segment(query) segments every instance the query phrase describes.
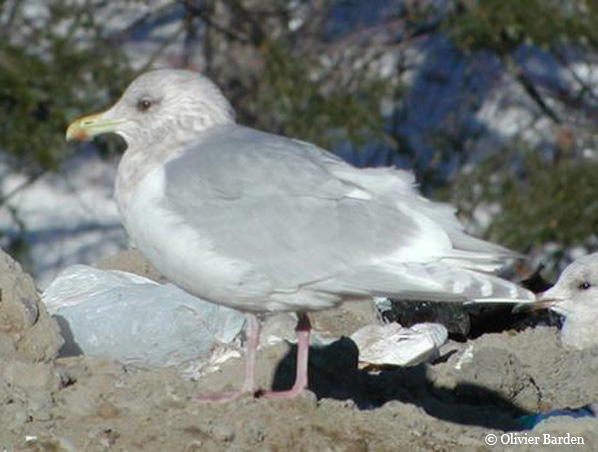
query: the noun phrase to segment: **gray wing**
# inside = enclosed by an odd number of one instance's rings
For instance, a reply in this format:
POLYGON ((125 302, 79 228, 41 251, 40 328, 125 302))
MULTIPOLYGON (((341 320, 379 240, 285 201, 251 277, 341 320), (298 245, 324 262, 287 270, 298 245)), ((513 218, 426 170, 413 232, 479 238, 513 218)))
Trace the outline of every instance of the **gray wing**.
POLYGON ((357 188, 335 177, 327 170, 325 162, 334 158, 320 149, 298 141, 239 126, 221 126, 209 130, 179 156, 166 164, 166 192, 164 207, 170 210, 212 242, 214 251, 224 256, 251 264, 255 270, 265 276, 277 290, 294 290, 299 286, 330 278, 358 266, 366 265, 378 258, 408 246, 411 240, 423 232, 411 216, 387 204, 353 196, 357 188))

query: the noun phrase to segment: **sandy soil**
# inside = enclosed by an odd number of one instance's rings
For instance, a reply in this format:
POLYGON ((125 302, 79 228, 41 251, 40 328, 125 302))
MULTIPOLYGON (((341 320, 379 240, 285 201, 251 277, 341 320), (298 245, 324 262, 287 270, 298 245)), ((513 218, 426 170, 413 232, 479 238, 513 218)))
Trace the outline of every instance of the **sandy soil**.
MULTIPOLYGON (((137 451, 300 450, 360 451, 413 450, 433 451, 536 450, 563 450, 571 446, 505 445, 500 442, 506 431, 521 438, 538 437, 541 445, 545 434, 582 436, 586 444, 574 450, 598 450, 598 419, 557 416, 538 425, 533 431, 524 432, 519 417, 539 411, 578 407, 598 402, 598 350, 575 352, 560 347, 556 327, 535 327, 519 333, 511 331, 485 335, 465 343, 452 342, 443 347, 441 356, 436 362, 403 369, 386 369, 373 372, 358 369, 356 344, 345 337, 323 348, 313 348, 310 368, 311 390, 295 400, 281 401, 245 398, 226 404, 198 404, 192 396, 237 385, 242 377, 242 360, 229 360, 221 370, 193 382, 170 369, 135 369, 98 357, 77 357, 55 358, 62 343, 58 327, 40 302, 33 282, 7 255, 0 256, 0 360, 0 451, 137 451), (493 448, 484 442, 487 434, 496 434, 499 444, 493 448)), ((262 387, 283 388, 290 385, 294 369, 294 346, 280 344, 261 350, 258 359, 258 378, 262 387)), ((334 334, 348 334, 369 316, 367 309, 352 308, 315 315, 317 328, 335 329, 334 334)))

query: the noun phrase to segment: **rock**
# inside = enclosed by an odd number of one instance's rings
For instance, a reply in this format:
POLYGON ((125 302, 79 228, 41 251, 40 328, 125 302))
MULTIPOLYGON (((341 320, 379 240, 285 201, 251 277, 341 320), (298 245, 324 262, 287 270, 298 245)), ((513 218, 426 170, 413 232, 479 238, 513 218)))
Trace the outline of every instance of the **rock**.
POLYGON ((99 415, 100 397, 99 391, 89 386, 84 386, 82 387, 68 388, 61 392, 60 396, 57 400, 60 402, 60 406, 65 408, 69 414, 79 416, 92 416, 99 415))
POLYGON ((12 405, 16 401, 20 401, 25 408, 28 418, 43 421, 50 420, 53 402, 52 394, 58 391, 60 382, 52 364, 47 362, 31 362, 13 361, 7 363, 1 373, 1 378, 11 390, 12 397, 12 405))
MULTIPOLYGON (((576 419, 571 417, 554 417, 541 422, 533 431, 533 435, 541 438, 540 442, 546 450, 562 450, 573 449, 578 447, 582 450, 598 450, 598 418, 580 418, 576 419), (548 444, 558 445, 552 449, 548 449, 548 444), (571 441, 573 437, 582 439, 576 439, 577 445, 571 441), (558 446, 559 440, 563 442, 558 446)), ((538 446, 528 446, 525 450, 537 450, 538 446)))
POLYGON ((14 361, 6 364, 2 373, 3 379, 13 388, 22 394, 27 396, 35 392, 52 392, 58 389, 59 385, 59 380, 58 376, 54 371, 53 366, 47 363, 33 363, 14 361))
POLYGON ((31 358, 36 361, 47 360, 51 359, 57 356, 58 352, 64 343, 64 339, 61 334, 56 320, 50 316, 44 305, 38 300, 39 317, 35 323, 31 328, 24 332, 21 338, 16 345, 18 353, 31 358))
POLYGON ((381 324, 381 319, 372 299, 363 301, 352 301, 344 303, 336 308, 310 313, 310 318, 314 330, 325 332, 330 336, 335 337, 348 336, 362 327, 372 324, 381 324))
POLYGON ((143 255, 140 251, 134 249, 132 250, 124 250, 115 255, 103 258, 96 262, 95 267, 104 270, 117 270, 124 271, 136 274, 162 284, 169 282, 143 255))
POLYGON ((34 324, 38 317, 38 309, 37 304, 38 298, 36 288, 32 278, 23 271, 19 264, 15 261, 7 254, 3 252, 0 256, 0 282, 2 309, 0 312, 0 332, 7 334, 11 334, 17 338, 21 333, 29 328, 34 324))
POLYGON ((475 353, 474 358, 463 366, 463 370, 459 378, 459 382, 480 386, 503 395, 509 399, 513 398, 518 393, 519 393, 524 385, 523 379, 525 378, 521 369, 521 365, 516 356, 503 349, 493 348, 483 348, 475 353))
POLYGON ((472 363, 477 359, 477 351, 487 347, 494 348, 500 348, 517 356, 518 360, 526 374, 530 375, 541 394, 542 398, 541 406, 531 411, 545 411, 574 408, 598 401, 598 350, 592 349, 580 351, 564 348, 560 343, 557 329, 553 327, 539 327, 519 332, 507 332, 499 334, 487 334, 482 336, 473 343, 472 363))
POLYGON ((14 351, 23 357, 36 361, 48 360, 55 357, 63 343, 57 323, 50 316, 40 300, 33 280, 30 275, 24 272, 18 263, 5 253, 0 250, 0 352, 11 352, 10 342, 14 347, 14 351))
POLYGON ((457 397, 470 400, 475 403, 494 403, 501 398, 507 404, 531 411, 540 410, 541 394, 532 377, 527 373, 518 357, 506 349, 493 347, 479 347, 471 345, 461 353, 456 353, 445 363, 435 366, 431 370, 431 378, 437 386, 445 387, 453 391, 457 397))

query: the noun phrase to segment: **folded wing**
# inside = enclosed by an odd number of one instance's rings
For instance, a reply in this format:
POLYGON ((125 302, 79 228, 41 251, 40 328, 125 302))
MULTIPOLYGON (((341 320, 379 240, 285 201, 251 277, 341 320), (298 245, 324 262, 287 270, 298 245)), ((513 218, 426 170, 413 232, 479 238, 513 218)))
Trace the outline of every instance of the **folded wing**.
POLYGON ((524 296, 512 284, 483 273, 501 266, 513 252, 466 235, 450 206, 429 201, 419 195, 414 188, 413 178, 408 172, 389 168, 357 169, 313 145, 235 125, 213 127, 166 165, 166 190, 164 206, 210 241, 213 251, 223 256, 249 264, 255 272, 268 280, 273 291, 284 295, 304 290, 334 293, 347 297, 380 294, 460 301, 475 298, 500 298, 524 296))

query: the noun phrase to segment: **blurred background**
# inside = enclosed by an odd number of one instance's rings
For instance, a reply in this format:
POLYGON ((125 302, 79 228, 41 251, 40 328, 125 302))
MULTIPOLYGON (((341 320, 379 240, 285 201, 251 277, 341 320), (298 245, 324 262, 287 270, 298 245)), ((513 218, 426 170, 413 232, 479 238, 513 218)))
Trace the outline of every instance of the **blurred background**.
POLYGON ((470 232, 531 256, 530 268, 545 264, 544 276, 551 278, 572 259, 598 249, 598 156, 597 152, 598 80, 598 1, 592 0, 298 0, 70 1, 0 0, 0 245, 32 272, 43 289, 63 267, 76 263, 89 263, 128 246, 112 197, 115 168, 125 145, 115 137, 101 138, 88 145, 74 147, 64 141, 65 126, 80 115, 97 111, 113 103, 136 74, 155 67, 183 67, 198 70, 215 80, 236 107, 240 123, 313 142, 360 166, 396 165, 414 170, 422 191, 432 199, 452 202, 470 232))

